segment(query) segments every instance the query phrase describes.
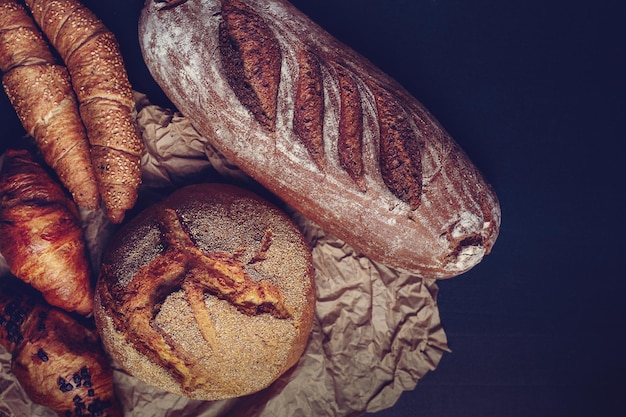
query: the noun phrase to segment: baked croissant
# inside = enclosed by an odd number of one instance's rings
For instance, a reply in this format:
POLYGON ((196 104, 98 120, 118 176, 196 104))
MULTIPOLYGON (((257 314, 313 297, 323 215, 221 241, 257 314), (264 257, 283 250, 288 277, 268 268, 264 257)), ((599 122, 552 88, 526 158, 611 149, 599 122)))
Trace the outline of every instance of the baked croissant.
POLYGON ((115 37, 95 15, 77 0, 26 0, 26 4, 30 9, 34 18, 67 66, 79 104, 80 113, 91 145, 92 161, 107 214, 112 222, 119 223, 123 220, 126 211, 134 206, 137 196, 137 190, 141 180, 141 168, 140 159, 143 146, 132 115, 135 105, 133 93, 115 37))
POLYGON ((65 312, 49 305, 30 287, 10 277, 5 277, 0 285, 0 345, 7 349, 12 356, 11 368, 20 384, 33 402, 53 409, 60 417, 79 416, 122 417, 121 405, 114 395, 113 374, 108 357, 104 353, 97 333, 65 312))
POLYGON ((30 151, 9 149, 0 172, 0 252, 5 258, 12 273, 41 292, 49 303, 68 311, 74 311, 83 315, 91 315, 93 308, 91 273, 76 205, 64 192, 62 188, 34 158, 30 151))
POLYGON ((91 161, 89 143, 80 117, 76 98, 72 90, 69 73, 63 65, 58 65, 47 43, 44 39, 39 29, 26 10, 16 0, 0 0, 0 69, 3 74, 3 86, 27 133, 35 138, 47 164, 53 168, 78 205, 91 209, 97 209, 100 204, 99 191, 91 161))

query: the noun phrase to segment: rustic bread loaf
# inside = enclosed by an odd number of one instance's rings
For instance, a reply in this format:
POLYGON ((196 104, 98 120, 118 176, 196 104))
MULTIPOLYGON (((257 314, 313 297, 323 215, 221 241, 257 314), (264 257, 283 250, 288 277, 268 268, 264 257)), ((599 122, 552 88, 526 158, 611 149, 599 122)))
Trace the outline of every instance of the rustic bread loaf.
POLYGON ((400 85, 358 54, 332 37, 285 0, 198 0, 179 1, 147 0, 139 24, 140 42, 146 64, 157 82, 175 105, 214 146, 239 167, 300 212, 375 261, 413 271, 425 278, 445 278, 455 276, 475 266, 491 250, 500 229, 500 207, 495 193, 478 170, 432 115, 400 85))
POLYGON ((97 285, 94 316, 106 349, 117 362, 135 377, 167 391, 197 399, 214 400, 246 395, 266 387, 296 363, 305 349, 311 329, 314 311, 314 286, 311 253, 298 229, 284 213, 256 195, 233 186, 213 184, 186 186, 161 202, 145 210, 123 227, 105 255, 97 285))

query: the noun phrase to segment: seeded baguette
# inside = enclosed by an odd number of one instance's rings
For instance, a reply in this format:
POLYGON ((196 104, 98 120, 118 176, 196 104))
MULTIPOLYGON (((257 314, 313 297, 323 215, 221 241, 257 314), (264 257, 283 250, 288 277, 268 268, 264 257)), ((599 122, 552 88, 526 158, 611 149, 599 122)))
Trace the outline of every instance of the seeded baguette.
POLYGON ((89 144, 79 112, 77 100, 72 89, 70 78, 67 68, 56 61, 40 30, 25 8, 15 0, 0 0, 0 70, 3 74, 2 79, 3 86, 26 132, 34 138, 47 164, 53 168, 66 188, 70 191, 75 202, 82 207, 96 210, 100 205, 99 192, 90 156, 89 144))
POLYGON ((91 156, 101 197, 110 221, 121 224, 127 210, 134 206, 141 181, 141 170, 140 159, 143 148, 143 142, 139 135, 132 115, 135 105, 133 94, 116 38, 96 15, 77 0, 25 0, 26 4, 31 11, 34 19, 62 58, 70 73, 73 88, 79 103, 80 114, 91 146, 91 156))
POLYGON ((433 116, 409 93, 362 56, 340 43, 285 0, 210 0, 160 1, 148 0, 145 5, 139 23, 140 43, 146 63, 154 78, 177 107, 214 146, 239 167, 293 207, 370 258, 393 267, 410 270, 426 278, 448 278, 463 273, 481 261, 494 245, 500 226, 500 207, 493 189, 433 116))

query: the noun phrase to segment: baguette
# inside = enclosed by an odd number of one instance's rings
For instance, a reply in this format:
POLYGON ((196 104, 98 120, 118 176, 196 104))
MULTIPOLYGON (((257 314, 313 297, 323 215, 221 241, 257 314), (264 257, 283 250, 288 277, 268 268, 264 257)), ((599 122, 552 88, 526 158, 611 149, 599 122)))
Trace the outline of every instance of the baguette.
POLYGON ((74 416, 95 416, 122 417, 121 407, 115 395, 113 387, 113 372, 108 358, 102 348, 97 332, 65 312, 49 305, 31 288, 11 277, 5 277, 0 285, 0 344, 12 355, 11 369, 19 383, 33 402, 52 409, 61 417, 74 416))
POLYGON ((133 118, 135 104, 132 90, 116 38, 94 14, 77 0, 25 0, 34 18, 67 66, 79 104, 80 113, 91 145, 92 161, 107 214, 112 223, 121 223, 127 210, 133 207, 136 201, 138 188, 141 182, 141 166, 140 161, 143 145, 133 118))
POLYGON ((0 0, 0 69, 3 74, 2 80, 3 86, 19 118, 27 133, 34 138, 47 164, 52 167, 65 187, 69 190, 78 205, 93 210, 100 206, 99 191, 90 157, 89 143, 79 113, 77 101, 72 89, 68 70, 62 65, 57 64, 52 52, 37 26, 23 6, 13 0, 0 0))
POLYGON ((235 164, 298 211, 375 261, 414 272, 424 278, 450 278, 469 270, 490 252, 500 228, 500 207, 495 192, 465 154, 427 110, 400 85, 361 56, 328 34, 285 0, 227 0, 149 1, 145 3, 139 22, 140 43, 144 59, 155 80, 171 100, 209 142, 235 164))
POLYGON ((41 292, 48 303, 70 312, 75 312, 87 316, 93 313, 93 294, 91 282, 91 274, 77 208, 73 201, 65 195, 63 190, 34 158, 29 151, 8 149, 0 174, 0 252, 5 258, 12 273, 41 292))

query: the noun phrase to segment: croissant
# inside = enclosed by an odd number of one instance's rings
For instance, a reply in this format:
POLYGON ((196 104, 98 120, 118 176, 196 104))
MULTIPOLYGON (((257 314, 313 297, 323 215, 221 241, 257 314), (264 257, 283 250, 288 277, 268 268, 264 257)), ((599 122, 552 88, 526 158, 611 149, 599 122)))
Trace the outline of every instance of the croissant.
POLYGON ((8 149, 0 175, 0 252, 5 258, 12 273, 41 292, 48 303, 68 311, 74 311, 83 315, 91 315, 93 308, 91 274, 76 204, 64 193, 62 188, 34 158, 30 151, 8 149))
POLYGON ((33 402, 53 409, 60 417, 75 416, 97 416, 122 417, 121 407, 114 393, 113 382, 113 374, 110 363, 101 346, 98 334, 84 323, 80 322, 67 313, 48 304, 30 287, 8 276, 0 286, 0 343, 12 356, 11 368, 18 381, 33 402))
POLYGON ((50 1, 26 0, 26 4, 32 12, 33 17, 63 60, 68 69, 79 104, 80 113, 91 145, 92 161, 107 214, 113 223, 121 223, 126 211, 134 206, 141 179, 141 168, 140 159, 143 146, 132 115, 135 105, 133 94, 116 38, 94 14, 77 0, 54 0, 50 1))
POLYGON ((13 0, 0 0, 0 69, 3 73, 3 86, 27 133, 35 138, 47 164, 53 168, 78 205, 94 210, 100 206, 99 191, 91 161, 89 143, 79 113, 77 101, 71 86, 69 73, 63 65, 58 65, 48 45, 37 26, 23 6, 13 0))

